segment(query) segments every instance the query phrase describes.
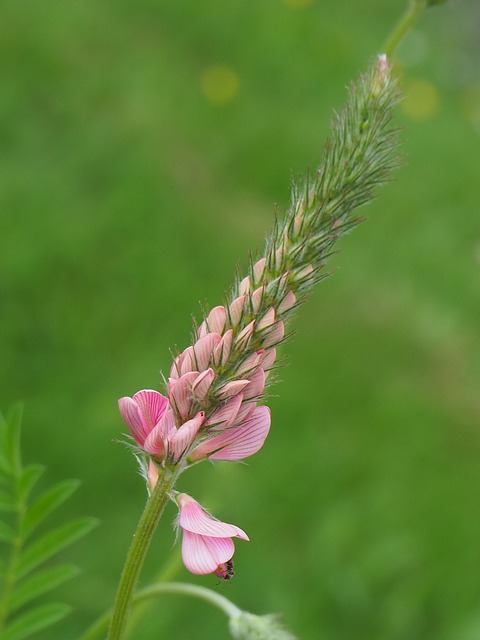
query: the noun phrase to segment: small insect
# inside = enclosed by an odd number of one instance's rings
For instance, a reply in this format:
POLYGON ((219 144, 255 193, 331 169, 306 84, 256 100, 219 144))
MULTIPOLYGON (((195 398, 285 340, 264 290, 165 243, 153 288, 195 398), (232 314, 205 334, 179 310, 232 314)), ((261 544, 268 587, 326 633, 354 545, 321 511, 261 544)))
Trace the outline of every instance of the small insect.
POLYGON ((228 581, 232 579, 234 575, 234 564, 232 560, 227 561, 227 562, 220 564, 215 572, 216 575, 224 580, 228 581))

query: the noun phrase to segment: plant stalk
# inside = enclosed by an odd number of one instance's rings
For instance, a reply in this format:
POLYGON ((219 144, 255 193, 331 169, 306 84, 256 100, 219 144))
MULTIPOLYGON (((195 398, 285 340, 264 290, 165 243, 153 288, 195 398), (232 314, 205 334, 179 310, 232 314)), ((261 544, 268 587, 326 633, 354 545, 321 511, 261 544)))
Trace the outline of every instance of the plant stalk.
POLYGON ((405 12, 394 28, 383 47, 383 51, 387 56, 388 58, 392 57, 401 41, 410 29, 412 28, 428 5, 427 0, 410 0, 409 4, 405 12))
POLYGON ((122 573, 112 614, 108 640, 122 640, 125 636, 126 627, 134 593, 145 558, 153 536, 179 472, 178 470, 171 472, 166 469, 159 479, 147 503, 130 546, 122 573))

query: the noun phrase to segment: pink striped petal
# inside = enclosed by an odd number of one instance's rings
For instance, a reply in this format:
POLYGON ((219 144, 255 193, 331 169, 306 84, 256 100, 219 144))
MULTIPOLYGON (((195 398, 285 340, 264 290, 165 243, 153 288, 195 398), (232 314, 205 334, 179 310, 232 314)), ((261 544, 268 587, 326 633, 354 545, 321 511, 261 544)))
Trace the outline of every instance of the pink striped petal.
POLYGON ((181 377, 169 390, 170 401, 172 406, 175 410, 182 418, 186 418, 190 412, 192 397, 192 386, 195 381, 200 375, 198 372, 190 372, 181 376, 181 377))
POLYGON ((170 379, 177 381, 181 374, 181 366, 184 355, 182 353, 174 359, 174 361, 171 367, 169 379, 170 379))
POLYGON ((271 306, 259 322, 257 328, 260 331, 272 326, 274 324, 275 318, 275 311, 271 306))
POLYGON ((138 405, 129 397, 124 397, 118 400, 119 408, 122 418, 128 427, 132 436, 139 445, 142 446, 149 430, 145 424, 138 405))
POLYGON ((251 302, 254 313, 257 313, 259 309, 264 298, 265 292, 265 287, 263 286, 261 287, 256 289, 253 293, 251 297, 251 302))
POLYGON ((256 408, 257 404, 255 400, 247 402, 244 401, 240 407, 234 421, 231 426, 236 427, 234 426, 239 426, 249 419, 256 408))
POLYGON ((218 430, 223 429, 229 426, 234 422, 243 399, 243 393, 238 393, 227 401, 224 405, 214 411, 204 425, 209 426, 214 430, 218 430))
POLYGON ((202 372, 208 367, 213 349, 218 345, 221 340, 220 334, 216 333, 209 333, 197 341, 193 347, 193 361, 195 370, 202 372))
POLYGON ((229 538, 204 537, 186 530, 183 532, 182 547, 182 558, 186 568, 193 574, 198 575, 205 575, 214 572, 222 564, 229 561, 232 557, 235 550, 233 541, 229 538))
POLYGON ((213 308, 210 312, 208 316, 207 321, 209 332, 214 333, 222 334, 224 330, 227 316, 225 306, 218 306, 213 308))
POLYGON ((223 336, 221 340, 218 345, 214 348, 213 355, 213 360, 216 365, 222 364, 226 363, 229 357, 233 340, 233 332, 230 328, 223 336))
POLYGON ((265 374, 262 368, 258 368, 254 375, 251 377, 249 385, 246 386, 243 392, 244 396, 244 402, 252 399, 257 398, 262 394, 265 386, 265 374))
POLYGON ((239 287, 239 293, 242 294, 246 294, 250 292, 251 285, 250 284, 250 278, 247 276, 240 282, 239 287))
POLYGON ((241 529, 235 525, 222 522, 214 518, 207 513, 195 499, 184 493, 177 495, 177 502, 180 509, 180 513, 178 523, 183 529, 203 536, 220 538, 233 537, 237 537, 245 540, 249 539, 246 533, 241 529))
POLYGON ((266 259, 265 257, 260 259, 260 260, 256 262, 253 268, 253 272, 255 283, 258 283, 262 278, 263 277, 266 264, 266 259))
POLYGON ((199 412, 194 418, 186 422, 176 431, 171 431, 167 439, 168 455, 172 462, 177 462, 180 458, 187 450, 191 445, 204 421, 205 417, 205 412, 199 412))
POLYGON ((180 376, 190 372, 196 370, 194 359, 194 353, 193 348, 194 347, 190 346, 182 352, 181 357, 180 372, 180 376))
POLYGON ((165 454, 165 442, 170 432, 175 429, 175 424, 173 412, 169 409, 148 436, 145 440, 143 448, 144 450, 157 458, 163 457, 165 454))
POLYGON ((243 391, 243 389, 251 382, 248 380, 235 380, 225 384, 225 385, 220 388, 217 394, 217 398, 220 400, 225 400, 243 391))
POLYGON ((236 375, 241 376, 245 374, 252 374, 261 363, 263 368, 263 361, 265 352, 266 351, 262 349, 253 353, 247 357, 236 371, 236 375))
POLYGON ((240 333, 237 337, 235 341, 238 350, 242 350, 246 348, 250 341, 254 331, 256 321, 252 320, 240 333))
POLYGON ((278 314, 282 314, 290 309, 295 305, 296 301, 296 297, 292 291, 289 291, 283 299, 277 309, 278 314))
POLYGON ((256 407, 251 418, 239 427, 230 428, 200 445, 193 450, 190 455, 190 459, 193 461, 207 457, 217 460, 240 460, 250 456, 258 452, 263 445, 268 434, 270 426, 270 411, 266 406, 256 407))
POLYGON ((192 386, 192 395, 198 402, 202 402, 206 397, 214 379, 215 375, 213 369, 209 368, 198 376, 198 377, 192 386))
POLYGON ((276 350, 273 348, 265 352, 264 356, 262 360, 262 368, 267 372, 271 369, 276 359, 276 350))
POLYGON ((157 391, 151 390, 143 390, 136 393, 132 398, 133 401, 137 403, 144 420, 145 424, 149 430, 153 428, 163 415, 167 407, 168 399, 157 391))
POLYGON ((203 337, 209 333, 205 320, 200 325, 197 330, 197 340, 203 337))
POLYGON ((229 317, 230 323, 234 328, 239 323, 241 318, 243 314, 243 310, 245 301, 245 295, 241 295, 241 296, 237 298, 230 304, 229 309, 229 317))
POLYGON ((266 348, 273 346, 279 343, 283 339, 285 330, 284 328, 284 324, 282 321, 278 321, 266 335, 263 341, 262 346, 266 348))

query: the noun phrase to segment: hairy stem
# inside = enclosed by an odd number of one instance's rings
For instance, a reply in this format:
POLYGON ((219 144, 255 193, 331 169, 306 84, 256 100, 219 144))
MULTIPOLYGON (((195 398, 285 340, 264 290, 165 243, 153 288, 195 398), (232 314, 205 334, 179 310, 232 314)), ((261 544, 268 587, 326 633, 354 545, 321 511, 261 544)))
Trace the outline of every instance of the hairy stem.
MULTIPOLYGON (((225 597, 207 588, 200 586, 186 583, 174 582, 156 583, 139 591, 132 597, 132 604, 144 603, 153 599, 160 595, 169 593, 190 596, 205 600, 225 613, 228 618, 241 614, 241 610, 225 597)), ((108 611, 78 640, 95 640, 100 637, 107 627, 113 611, 108 611)))
POLYGON ((125 637, 126 626, 136 585, 151 541, 172 489, 178 476, 179 471, 171 472, 165 470, 164 474, 160 476, 156 486, 149 499, 140 520, 129 550, 127 556, 121 577, 113 610, 108 638, 108 640, 120 640, 125 637))

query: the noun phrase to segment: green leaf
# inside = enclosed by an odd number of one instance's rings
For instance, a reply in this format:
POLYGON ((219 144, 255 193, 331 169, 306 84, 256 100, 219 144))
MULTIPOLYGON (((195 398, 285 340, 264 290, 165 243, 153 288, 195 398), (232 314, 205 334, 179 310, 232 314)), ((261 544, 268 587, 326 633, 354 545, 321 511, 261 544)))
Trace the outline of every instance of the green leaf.
POLYGON ((80 484, 78 480, 67 480, 59 483, 43 493, 27 511, 23 523, 21 531, 23 539, 27 538, 42 521, 54 510, 70 497, 80 484))
POLYGON ((2 640, 24 640, 35 633, 48 627, 61 620, 71 612, 71 607, 67 605, 58 603, 51 603, 53 604, 42 605, 19 616, 8 626, 3 636, 2 640))
POLYGON ((11 543, 15 538, 16 535, 14 530, 4 522, 0 521, 0 541, 5 542, 11 543))
POLYGON ((16 511, 17 505, 16 501, 14 496, 4 491, 0 491, 0 511, 6 511, 11 512, 16 511))
POLYGON ((21 424, 23 409, 23 405, 15 405, 7 418, 7 422, 5 455, 12 471, 17 476, 21 471, 21 461, 20 440, 21 424))
POLYGON ((19 578, 26 575, 36 567, 62 549, 88 533, 97 524, 97 520, 92 518, 82 518, 63 526, 46 534, 42 538, 26 547, 18 564, 17 569, 17 574, 19 578))
POLYGON ((20 477, 18 485, 18 491, 19 499, 23 502, 25 501, 36 483, 45 471, 45 467, 37 464, 33 464, 24 468, 20 477))
POLYGON ((60 565, 38 572, 33 575, 28 579, 24 581, 17 586, 8 606, 12 612, 33 599, 48 592, 64 582, 78 575, 79 571, 78 567, 71 565, 60 565))

